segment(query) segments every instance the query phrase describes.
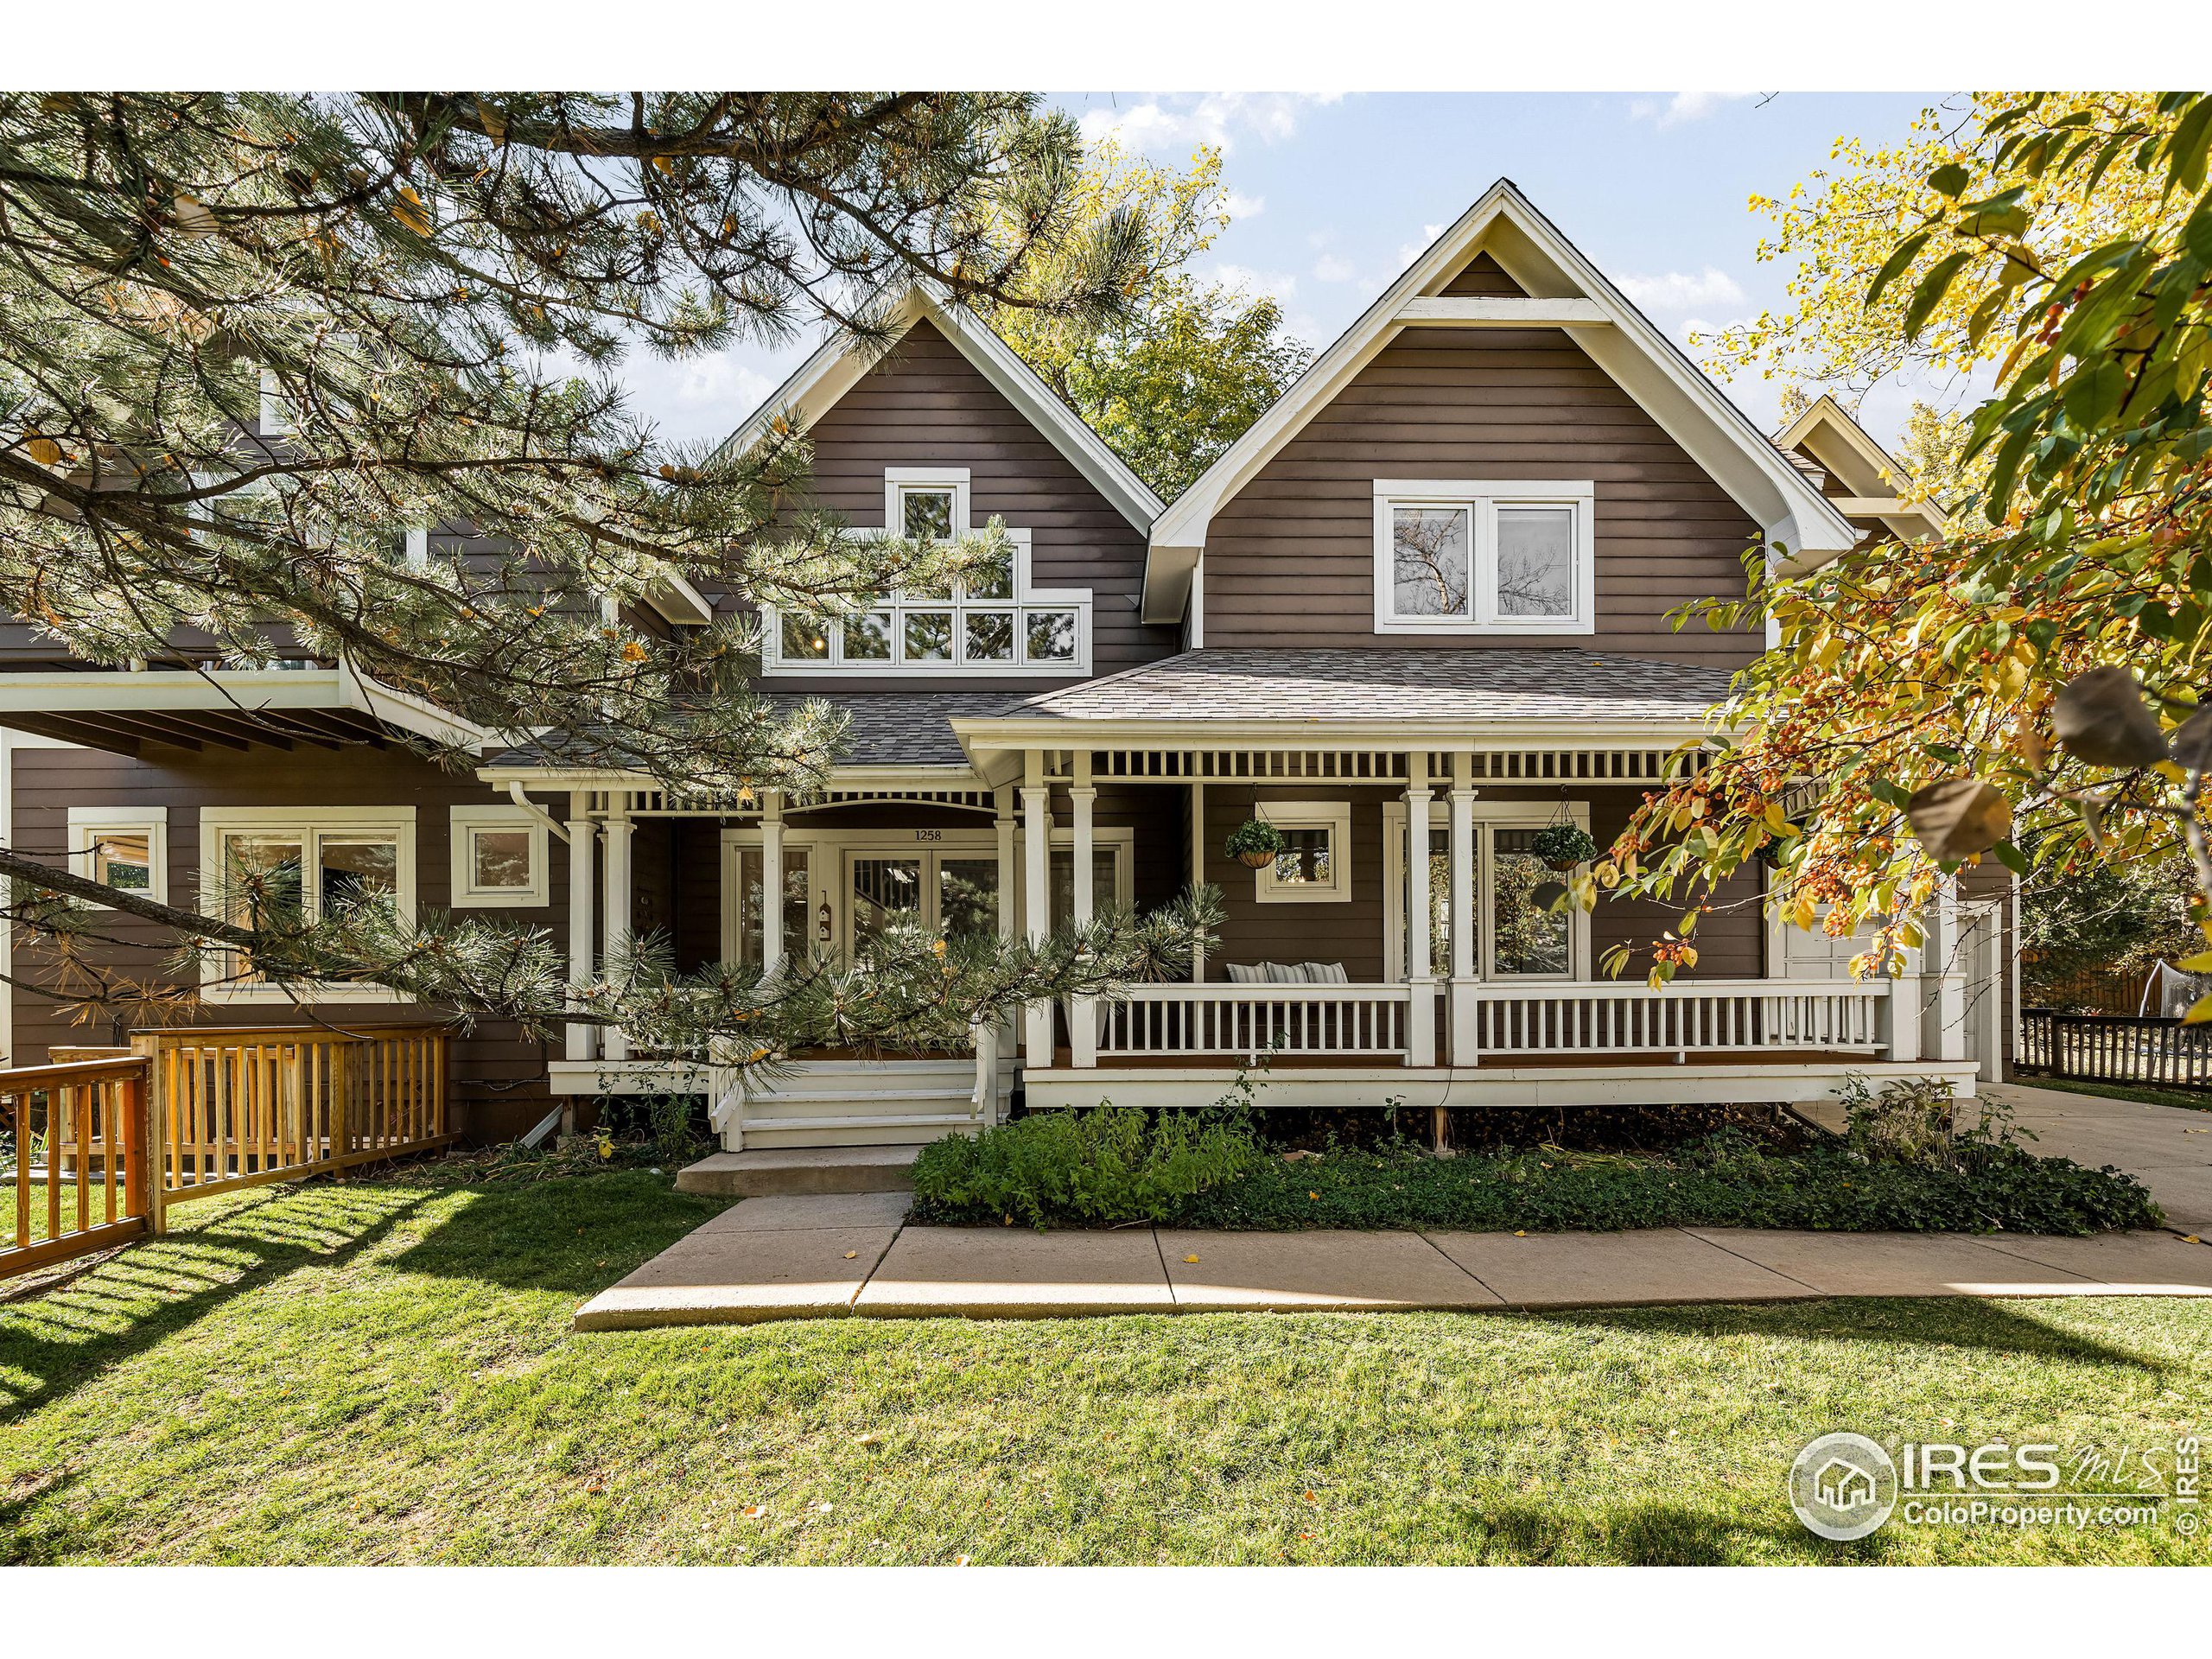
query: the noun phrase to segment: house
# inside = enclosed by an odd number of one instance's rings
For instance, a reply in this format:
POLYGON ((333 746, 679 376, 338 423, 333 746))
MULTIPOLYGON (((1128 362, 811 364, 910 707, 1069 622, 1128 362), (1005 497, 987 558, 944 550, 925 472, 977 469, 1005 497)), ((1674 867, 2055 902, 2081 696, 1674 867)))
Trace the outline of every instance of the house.
MULTIPOLYGON (((299 858, 317 895, 374 880, 407 906, 496 906, 565 938, 577 973, 631 931, 664 930, 682 965, 843 950, 893 917, 1014 935, 1212 882, 1226 895, 1226 925, 1189 981, 1026 1014, 962 1057, 802 1057, 772 1078, 632 1052, 624 1034, 576 1024, 553 1052, 488 1027, 455 1042, 455 1088, 488 1125, 528 1121, 549 1097, 705 1090, 729 1148, 913 1142, 995 1119, 1018 1091, 1029 1106, 1209 1104, 1261 1055, 1266 1105, 1455 1106, 1821 1100, 1847 1076, 1996 1077, 2009 1051, 2003 889, 1948 898, 1903 978, 1852 981, 1847 942, 1796 950, 1763 918, 1758 876, 1743 873, 1698 930, 1698 964, 1663 988, 1599 971, 1608 945, 1649 941, 1675 918, 1649 901, 1554 914, 1536 836, 1569 823, 1604 841, 1709 728, 1707 712, 1763 640, 1670 626, 1675 607, 1738 587, 1746 549, 1815 562, 1910 513, 1880 496, 1881 454, 1833 404, 1783 448, 1760 431, 1512 185, 1501 181, 1448 228, 1179 500, 1161 504, 984 326, 918 288, 905 300, 897 347, 876 360, 825 346, 735 435, 789 412, 813 435, 819 502, 856 526, 944 533, 1002 520, 1013 560, 953 597, 902 596, 843 624, 766 615, 766 687, 849 709, 852 747, 819 798, 745 801, 671 798, 643 777, 565 765, 556 747, 506 747, 332 666, 257 676, 78 672, 27 636, 1 641, 0 721, 45 745, 14 753, 12 830, 25 849, 79 851, 181 899, 217 892, 225 858, 299 858), (474 778, 440 773, 390 741, 427 726, 483 743, 474 778), (1250 818, 1274 825, 1285 850, 1255 870, 1226 855, 1229 834, 1250 818)), ((16 1052, 83 1039, 29 997, 16 999, 16 1052)), ((299 1011, 250 984, 219 994, 239 1020, 299 1020, 299 1011)), ((699 622, 715 600, 666 595, 667 626, 699 622)), ((378 1012, 353 997, 319 1010, 344 1018, 378 1012)))

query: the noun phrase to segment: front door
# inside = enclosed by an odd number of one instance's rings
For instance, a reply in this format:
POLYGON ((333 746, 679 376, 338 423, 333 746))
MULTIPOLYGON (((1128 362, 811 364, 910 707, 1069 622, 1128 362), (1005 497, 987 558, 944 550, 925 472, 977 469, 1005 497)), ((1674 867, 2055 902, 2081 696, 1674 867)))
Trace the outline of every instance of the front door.
POLYGON ((912 850, 903 846, 898 852, 857 848, 845 854, 844 939, 848 954, 899 921, 913 922, 949 937, 996 932, 999 924, 999 865, 995 853, 986 855, 963 851, 912 850))

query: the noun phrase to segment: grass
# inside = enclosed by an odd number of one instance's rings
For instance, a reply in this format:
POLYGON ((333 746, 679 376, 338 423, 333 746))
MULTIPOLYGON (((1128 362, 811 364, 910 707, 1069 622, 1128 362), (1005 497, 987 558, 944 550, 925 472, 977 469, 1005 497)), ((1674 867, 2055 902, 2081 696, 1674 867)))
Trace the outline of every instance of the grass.
POLYGON ((2071 1080, 2024 1074, 2015 1080, 2023 1086, 2202 1111, 2212 1111, 2212 1092, 2170 1090, 2130 1084, 2071 1080))
POLYGON ((2212 1300, 1854 1301, 1528 1315, 1177 1316, 1048 1323, 846 1320, 576 1336, 567 1326, 575 1306, 699 1222, 715 1206, 635 1171, 473 1189, 363 1180, 247 1192, 179 1208, 177 1230, 46 1293, 0 1306, 0 1560, 13 1562, 1327 1562, 2202 1561, 2206 1550, 2171 1532, 1892 1527, 1857 1545, 1823 1544, 1797 1525, 1782 1495, 1788 1460, 1814 1433, 1847 1427, 1879 1436, 2151 1445, 2212 1421, 2212 1300))

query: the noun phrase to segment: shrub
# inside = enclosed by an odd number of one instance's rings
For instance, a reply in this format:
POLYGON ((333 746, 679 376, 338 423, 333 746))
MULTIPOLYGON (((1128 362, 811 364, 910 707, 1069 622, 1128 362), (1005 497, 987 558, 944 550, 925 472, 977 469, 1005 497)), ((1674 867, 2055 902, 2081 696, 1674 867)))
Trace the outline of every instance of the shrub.
POLYGON ((1588 832, 1577 824, 1562 823, 1549 825, 1538 830, 1529 842, 1532 852, 1541 860, 1552 866, 1571 866, 1586 862, 1596 857, 1599 846, 1588 832))
POLYGON ((950 1224, 1021 1221, 1033 1225, 1100 1225, 1166 1220, 1189 1199, 1263 1166, 1268 1157, 1242 1116, 1221 1111, 1146 1112, 1105 1104, 1090 1110, 1039 1112, 969 1137, 954 1136, 924 1147, 912 1169, 916 1220, 950 1224))

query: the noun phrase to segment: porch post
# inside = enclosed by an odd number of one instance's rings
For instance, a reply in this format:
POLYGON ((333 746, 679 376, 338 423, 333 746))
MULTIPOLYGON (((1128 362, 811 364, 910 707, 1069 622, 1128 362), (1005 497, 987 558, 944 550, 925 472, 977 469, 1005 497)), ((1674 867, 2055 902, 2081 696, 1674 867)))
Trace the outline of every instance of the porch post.
POLYGON ((1952 1061, 1965 1058, 1964 976, 1959 957, 1961 944, 1956 879, 1942 881, 1931 910, 1923 918, 1924 937, 1920 953, 1916 1010, 1920 1016, 1920 1049, 1916 1058, 1952 1061))
MULTIPOLYGON (((1095 917, 1094 847, 1094 808, 1096 792, 1093 781, 1093 754, 1086 748, 1074 752, 1071 793, 1072 823, 1071 893, 1073 919, 1078 926, 1088 925, 1095 917)), ((1097 1001, 1094 997, 1071 997, 1068 1007, 1072 1065, 1090 1069, 1096 1065, 1097 1001)))
POLYGON ((1013 787, 1007 785, 994 791, 995 839, 998 875, 997 933, 1001 941, 1011 942, 1015 936, 1015 907, 1020 880, 1015 855, 1015 825, 1013 787))
MULTIPOLYGON (((605 825, 606 851, 604 861, 605 910, 601 946, 608 961, 627 947, 632 918, 631 840, 633 826, 628 817, 629 797, 619 796, 620 804, 605 825)), ((602 1057, 612 1062, 629 1058, 629 1039, 620 1027, 607 1027, 602 1039, 602 1057)))
POLYGON ((1408 756, 1408 886, 1409 914, 1408 930, 1409 1001, 1406 1065, 1419 1067, 1433 1066, 1435 1059, 1435 983, 1433 973, 1428 848, 1430 791, 1427 753, 1424 750, 1408 756))
MULTIPOLYGON (((582 791, 571 792, 568 822, 569 934, 568 983, 579 995, 592 982, 594 961, 594 899, 596 825, 586 817, 588 796, 582 791)), ((573 1062, 595 1058, 598 1027, 587 1023, 570 1023, 566 1029, 566 1058, 573 1062)))
POLYGON ((1459 751, 1452 755, 1452 783, 1449 808, 1451 993, 1450 1061, 1453 1066, 1472 1066, 1478 1063, 1478 1004, 1473 992, 1476 982, 1476 855, 1472 808, 1476 798, 1471 753, 1459 751))
MULTIPOLYGON (((1191 831, 1190 860, 1190 886, 1194 890, 1205 884, 1205 784, 1194 778, 1190 789, 1191 831)), ((1203 946, 1193 945, 1192 978, 1193 983, 1204 983, 1205 980, 1205 962, 1203 946)))
MULTIPOLYGON (((784 892, 785 883, 783 791, 769 790, 764 797, 761 817, 762 853, 762 905, 761 962, 764 973, 773 973, 781 967, 786 947, 784 934, 784 892)), ((743 893, 738 897, 741 907, 743 893)))
MULTIPOLYGON (((1049 791, 1044 783, 1043 755, 1037 750, 1025 753, 1024 785, 1020 791, 1024 817, 1024 873, 1023 898, 1027 938, 1033 944, 1049 937, 1049 791)), ((1027 1064, 1033 1067, 1050 1067, 1052 1058, 1052 1009, 1048 1002, 1032 1001, 1024 1011, 1024 1052, 1027 1064)))

